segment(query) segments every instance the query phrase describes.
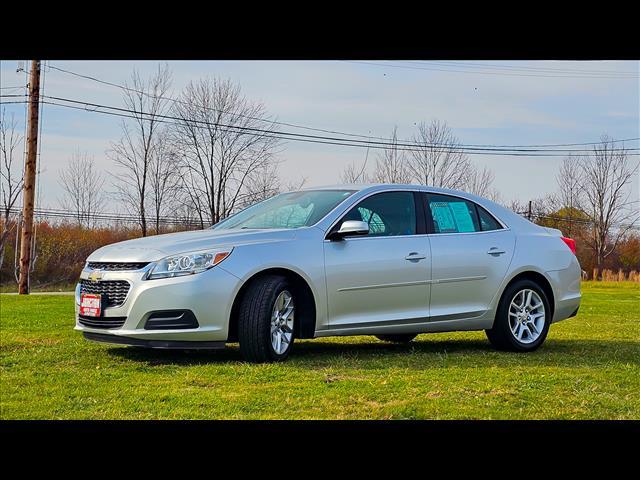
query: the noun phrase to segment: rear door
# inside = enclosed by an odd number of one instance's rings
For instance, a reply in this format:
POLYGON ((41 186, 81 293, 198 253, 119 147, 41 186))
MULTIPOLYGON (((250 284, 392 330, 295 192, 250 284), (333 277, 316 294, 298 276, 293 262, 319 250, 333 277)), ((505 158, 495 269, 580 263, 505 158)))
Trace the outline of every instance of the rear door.
POLYGON ((431 321, 469 318, 482 315, 489 307, 509 267, 515 249, 515 234, 503 226, 486 210, 473 202, 459 197, 430 193, 424 195, 432 256, 432 280, 430 310, 431 321))

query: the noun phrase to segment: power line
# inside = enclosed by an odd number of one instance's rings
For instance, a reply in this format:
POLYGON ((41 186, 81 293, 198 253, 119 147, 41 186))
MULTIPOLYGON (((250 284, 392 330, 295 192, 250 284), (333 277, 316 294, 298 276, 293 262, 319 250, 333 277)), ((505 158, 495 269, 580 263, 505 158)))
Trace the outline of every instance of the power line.
MULTIPOLYGON (((74 219, 91 217, 91 219, 107 221, 119 221, 131 223, 140 223, 140 217, 133 215, 128 215, 105 212, 95 212, 88 215, 81 212, 73 212, 69 210, 55 209, 51 208, 47 209, 40 208, 36 208, 34 212, 36 216, 65 219, 74 219)), ((191 220, 178 217, 166 216, 160 216, 160 223, 167 224, 201 225, 199 220, 191 220)), ((19 213, 19 209, 13 207, 9 213, 19 213)))
MULTIPOLYGON (((438 149, 444 152, 463 153, 473 155, 516 156, 539 157, 556 157, 565 156, 570 153, 574 154, 591 152, 591 150, 567 149, 519 149, 464 147, 459 145, 441 146, 379 142, 365 141, 294 133, 231 125, 200 120, 188 120, 178 117, 150 113, 71 99, 43 95, 43 97, 67 103, 60 103, 53 101, 41 100, 41 102, 56 106, 126 118, 137 119, 148 117, 160 123, 175 125, 182 125, 186 122, 194 123, 196 127, 201 128, 215 127, 224 132, 240 133, 245 132, 266 137, 301 142, 386 150, 393 149, 398 151, 419 152, 429 149, 438 149), (66 104, 72 102, 75 106, 66 104), (114 111, 99 110, 97 109, 105 109, 114 111), (85 107, 79 107, 75 105, 82 105, 85 107)), ((640 150, 640 148, 619 148, 610 151, 626 151, 629 156, 640 156, 632 151, 640 150)), ((5 102, 9 103, 24 103, 22 102, 5 102)))
POLYGON ((591 78, 590 75, 596 75, 595 79, 599 75, 605 75, 622 76, 638 76, 637 72, 627 71, 603 70, 567 69, 561 69, 538 66, 526 66, 506 65, 490 64, 473 62, 473 63, 450 61, 407 61, 407 63, 412 63, 424 65, 457 66, 461 68, 480 68, 499 71, 503 70, 507 70, 528 72, 535 71, 555 73, 576 74, 585 74, 587 78, 591 78))
MULTIPOLYGON (((263 121, 277 125, 281 125, 318 132, 331 134, 370 139, 390 141, 391 138, 350 133, 340 131, 323 129, 290 123, 277 121, 270 119, 239 114, 235 112, 231 112, 201 105, 196 105, 200 108, 221 113, 231 113, 237 116, 254 120, 263 121)), ((158 98, 185 105, 192 106, 189 102, 185 102, 169 96, 156 96, 143 91, 131 88, 127 86, 111 82, 92 76, 82 74, 50 65, 47 67, 64 73, 128 91, 144 95, 154 99, 158 98)), ((599 142, 584 142, 582 143, 552 144, 524 145, 497 145, 475 144, 459 144, 463 147, 498 148, 505 148, 509 147, 518 148, 524 148, 533 147, 537 148, 548 147, 579 146, 599 145, 599 142)), ((417 141, 403 140, 403 144, 416 145, 420 145, 417 141)), ((619 142, 640 140, 640 137, 628 139, 614 141, 619 142)), ((438 146, 442 144, 433 143, 432 146, 438 146)))
POLYGON ((423 66, 409 65, 394 63, 395 64, 387 63, 389 64, 366 61, 352 61, 346 60, 343 62, 358 64, 363 64, 384 67, 400 68, 417 70, 436 71, 454 73, 462 73, 482 75, 514 76, 521 77, 554 78, 578 78, 601 79, 632 79, 636 80, 640 78, 640 76, 606 76, 552 75, 533 74, 519 73, 471 70, 455 70, 443 68, 435 68, 423 66))
MULTIPOLYGON (((386 150, 393 149, 400 151, 422 151, 435 148, 440 149, 445 152, 459 152, 471 155, 539 156, 555 157, 573 153, 589 152, 592 150, 562 149, 512 149, 490 148, 472 148, 456 146, 439 147, 404 144, 399 143, 371 142, 333 137, 329 137, 280 131, 238 126, 200 120, 188 120, 178 117, 145 112, 59 97, 45 96, 45 98, 58 101, 59 102, 43 100, 49 104, 91 112, 136 119, 144 117, 163 123, 182 125, 187 122, 199 125, 203 128, 215 127, 225 131, 237 133, 247 132, 256 135, 286 140, 366 148, 368 147, 386 150), (84 108, 66 104, 84 105, 84 108), (99 110, 97 109, 105 109, 112 111, 99 110)), ((612 151, 627 151, 640 150, 640 148, 629 148, 625 149, 612 149, 612 151)), ((632 152, 628 155, 637 155, 632 152)))
MULTIPOLYGON (((272 123, 275 124, 325 133, 367 138, 376 138, 383 139, 386 137, 369 137, 365 135, 356 134, 324 129, 279 121, 262 117, 256 117, 214 108, 201 105, 196 105, 200 108, 221 113, 232 114, 244 118, 272 123)), ((74 72, 54 66, 50 66, 49 68, 78 77, 90 80, 127 91, 141 94, 153 99, 157 98, 180 104, 191 106, 189 102, 182 101, 178 99, 164 95, 160 96, 153 95, 146 92, 135 89, 119 84, 103 80, 93 76, 85 75, 74 72)))

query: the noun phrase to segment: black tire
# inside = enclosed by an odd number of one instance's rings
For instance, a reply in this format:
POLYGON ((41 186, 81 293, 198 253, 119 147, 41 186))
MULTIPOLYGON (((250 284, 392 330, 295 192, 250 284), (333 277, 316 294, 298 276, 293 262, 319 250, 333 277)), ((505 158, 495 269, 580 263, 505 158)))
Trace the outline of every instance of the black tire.
POLYGON ((382 341, 395 343, 404 344, 411 342, 418 334, 383 334, 381 335, 376 335, 376 339, 377 338, 382 341))
POLYGON ((551 321, 551 310, 548 298, 544 291, 536 282, 526 279, 518 281, 507 287, 502 296, 499 304, 492 329, 484 330, 490 342, 496 349, 519 352, 527 352, 535 350, 545 341, 551 321), (509 320, 509 308, 514 297, 524 289, 529 289, 536 292, 544 304, 544 324, 537 339, 529 344, 518 340, 512 331, 509 320))
MULTIPOLYGON (((238 336, 241 354, 248 361, 258 363, 283 361, 287 358, 291 349, 295 335, 293 331, 286 351, 279 353, 274 350, 271 339, 271 317, 275 302, 282 291, 294 292, 285 276, 269 275, 255 280, 248 288, 241 301, 238 322, 238 336)), ((295 306, 295 298, 292 293, 292 300, 295 306)))

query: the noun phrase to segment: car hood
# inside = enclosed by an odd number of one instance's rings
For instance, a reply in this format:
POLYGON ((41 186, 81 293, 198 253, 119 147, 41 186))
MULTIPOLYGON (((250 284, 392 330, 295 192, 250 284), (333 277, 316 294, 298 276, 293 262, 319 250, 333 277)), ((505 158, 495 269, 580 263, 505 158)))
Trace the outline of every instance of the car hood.
POLYGON ((149 262, 158 260, 169 255, 220 247, 233 247, 241 245, 289 240, 295 238, 295 231, 290 229, 270 230, 253 229, 249 230, 219 230, 205 229, 205 230, 182 232, 152 236, 124 241, 105 246, 95 251, 88 257, 87 261, 106 262, 149 262))

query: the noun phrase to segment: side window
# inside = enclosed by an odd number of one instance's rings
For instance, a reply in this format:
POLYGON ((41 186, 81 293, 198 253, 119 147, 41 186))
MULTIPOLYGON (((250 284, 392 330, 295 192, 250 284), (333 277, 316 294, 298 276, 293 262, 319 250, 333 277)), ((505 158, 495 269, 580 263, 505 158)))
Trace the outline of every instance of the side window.
POLYGON ((386 229, 384 223, 378 214, 362 206, 358 207, 358 209, 363 220, 369 224, 370 234, 376 234, 383 235, 386 229))
POLYGON ((481 229, 482 231, 486 231, 499 230, 503 228, 492 215, 487 212, 483 207, 477 205, 477 209, 479 217, 481 229))
POLYGON ((341 221, 356 220, 367 222, 369 226, 369 236, 388 236, 411 235, 416 234, 416 223, 417 219, 413 192, 386 192, 373 195, 360 202, 343 217, 341 221))
POLYGON ((434 233, 455 233, 476 232, 480 231, 480 226, 476 210, 474 203, 460 198, 445 195, 433 194, 427 194, 428 204, 433 222, 433 229, 434 233))

